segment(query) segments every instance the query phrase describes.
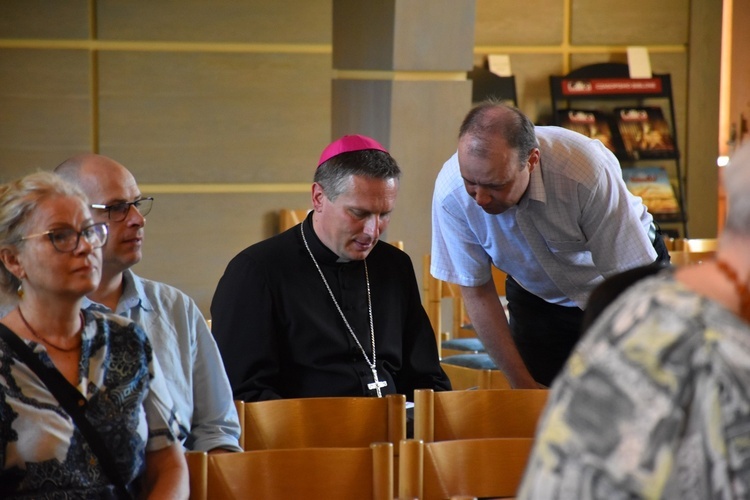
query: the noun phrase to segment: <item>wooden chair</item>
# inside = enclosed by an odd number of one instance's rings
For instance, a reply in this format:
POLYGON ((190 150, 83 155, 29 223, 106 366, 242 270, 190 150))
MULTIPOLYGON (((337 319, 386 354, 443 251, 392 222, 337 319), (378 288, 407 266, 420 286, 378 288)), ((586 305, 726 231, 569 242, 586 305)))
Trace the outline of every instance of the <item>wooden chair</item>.
POLYGON ((279 232, 282 232, 302 222, 310 211, 310 209, 281 209, 279 212, 279 232))
POLYGON ((473 389, 511 389, 510 384, 504 374, 500 370, 494 369, 474 368, 441 362, 441 366, 451 382, 452 387, 454 391, 473 389))
POLYGON ((718 238, 689 238, 682 240, 682 249, 691 252, 715 252, 718 248, 718 238))
POLYGON ((284 399, 244 403, 244 438, 243 447, 246 451, 266 449, 328 447, 362 447, 374 442, 391 442, 395 446, 406 437, 406 399, 404 395, 391 394, 382 398, 368 397, 331 397, 284 399))
POLYGON ((234 404, 237 412, 240 425, 240 436, 239 440, 240 446, 244 448, 244 426, 245 428, 244 421, 244 402, 240 400, 234 400, 234 404))
POLYGON ((206 452, 192 451, 186 451, 185 456, 189 473, 190 500, 207 500, 208 496, 207 486, 208 484, 207 476, 208 460, 208 455, 206 452))
POLYGON ((414 412, 414 438, 426 442, 461 439, 513 437, 534 437, 538 420, 546 404, 549 391, 544 389, 490 390, 446 391, 435 392, 431 389, 420 389, 415 391, 414 412))
POLYGON ((452 357, 462 355, 487 353, 481 340, 475 336, 476 337, 464 337, 448 339, 441 342, 441 359, 448 359, 452 357))
POLYGON ((669 251, 672 265, 677 266, 693 264, 698 264, 715 258, 718 247, 718 238, 695 238, 693 239, 678 239, 674 241, 674 250, 669 251))
POLYGON ((434 500, 465 496, 476 498, 514 497, 520 484, 533 443, 533 438, 486 438, 482 439, 455 440, 426 443, 417 439, 407 440, 401 443, 401 459, 399 472, 398 493, 399 498, 416 498, 420 500, 434 500))
POLYGON ((394 495, 393 456, 393 443, 373 443, 369 446, 354 448, 307 448, 262 450, 234 453, 209 455, 204 461, 194 460, 190 470, 192 487, 192 478, 206 478, 206 486, 191 492, 191 499, 198 500, 260 499, 267 500, 349 498, 381 500, 392 500, 394 495))
POLYGON ((663 235, 663 240, 666 247, 668 251, 678 250, 682 250, 682 238, 678 238, 672 237, 665 235, 663 235))
MULTIPOLYGON (((430 255, 428 254, 423 257, 423 306, 428 316, 436 337, 436 344, 438 348, 438 355, 442 357, 441 345, 443 338, 449 338, 449 334, 443 332, 442 319, 442 302, 443 298, 459 299, 456 293, 458 289, 448 286, 451 285, 433 277, 430 272, 430 255)), ((454 330, 456 327, 456 314, 454 314, 454 330)), ((454 301, 454 311, 456 306, 454 301)))

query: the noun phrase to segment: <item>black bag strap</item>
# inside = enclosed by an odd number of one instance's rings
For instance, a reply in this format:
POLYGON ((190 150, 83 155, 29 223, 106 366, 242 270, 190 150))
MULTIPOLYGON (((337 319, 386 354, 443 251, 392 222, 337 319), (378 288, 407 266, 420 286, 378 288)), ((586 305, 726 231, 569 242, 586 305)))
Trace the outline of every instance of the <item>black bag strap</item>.
POLYGON ((93 452, 97 457, 105 473, 116 487, 121 497, 129 499, 133 498, 127 489, 117 469, 114 458, 97 431, 86 417, 85 412, 87 400, 74 386, 69 383, 57 369, 46 366, 25 342, 0 322, 0 336, 15 352, 20 360, 30 367, 42 381, 64 409, 71 417, 78 428, 89 444, 93 452))

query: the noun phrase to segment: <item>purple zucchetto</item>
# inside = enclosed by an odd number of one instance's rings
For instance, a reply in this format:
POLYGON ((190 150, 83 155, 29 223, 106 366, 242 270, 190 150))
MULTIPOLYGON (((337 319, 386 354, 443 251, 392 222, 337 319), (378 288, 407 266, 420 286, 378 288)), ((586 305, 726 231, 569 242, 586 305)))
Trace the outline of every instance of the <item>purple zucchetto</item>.
POLYGON ((346 135, 329 144, 323 151, 318 162, 318 167, 331 158, 343 153, 366 150, 377 150, 389 153, 383 146, 373 139, 369 137, 361 135, 346 135))

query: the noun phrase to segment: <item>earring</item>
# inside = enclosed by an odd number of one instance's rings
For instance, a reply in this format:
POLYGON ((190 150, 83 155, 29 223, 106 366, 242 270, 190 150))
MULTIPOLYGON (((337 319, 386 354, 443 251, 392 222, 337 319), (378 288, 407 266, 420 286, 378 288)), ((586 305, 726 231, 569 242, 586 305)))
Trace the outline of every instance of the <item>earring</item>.
POLYGON ((24 295, 23 285, 21 281, 17 289, 17 294, 19 298, 19 299, 23 299, 24 295))

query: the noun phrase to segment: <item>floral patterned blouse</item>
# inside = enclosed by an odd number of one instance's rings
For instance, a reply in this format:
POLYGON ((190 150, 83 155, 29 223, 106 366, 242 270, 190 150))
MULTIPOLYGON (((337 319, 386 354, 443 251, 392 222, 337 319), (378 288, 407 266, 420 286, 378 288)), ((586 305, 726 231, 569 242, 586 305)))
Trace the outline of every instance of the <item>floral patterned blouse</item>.
POLYGON ((750 326, 722 306, 684 287, 667 271, 638 283, 622 295, 594 323, 551 388, 550 399, 538 426, 536 439, 519 493, 519 499, 604 499, 639 498, 669 499, 750 498, 750 326))
MULTIPOLYGON (((145 469, 145 453, 172 445, 178 433, 172 403, 144 332, 131 321, 117 316, 84 311, 85 324, 83 334, 77 388, 87 400, 86 416, 100 434, 115 458, 121 477, 133 494, 138 494, 145 469)), ((18 359, 6 343, 0 338, 0 498, 115 498, 115 490, 72 420, 37 376, 18 359)), ((44 345, 31 341, 25 341, 45 363, 51 364, 44 345)))

